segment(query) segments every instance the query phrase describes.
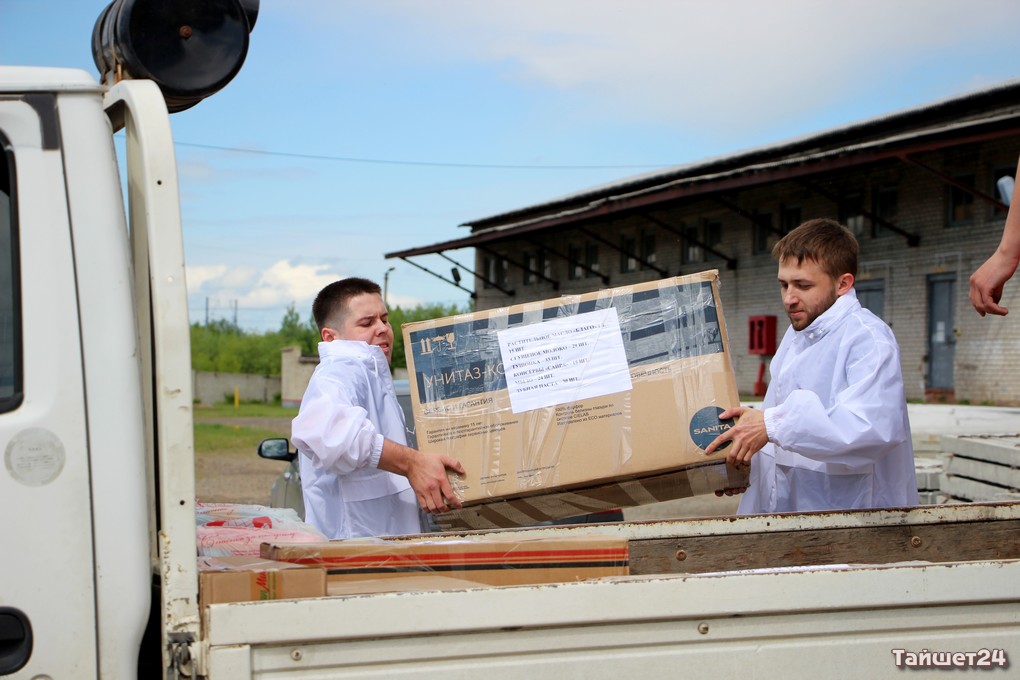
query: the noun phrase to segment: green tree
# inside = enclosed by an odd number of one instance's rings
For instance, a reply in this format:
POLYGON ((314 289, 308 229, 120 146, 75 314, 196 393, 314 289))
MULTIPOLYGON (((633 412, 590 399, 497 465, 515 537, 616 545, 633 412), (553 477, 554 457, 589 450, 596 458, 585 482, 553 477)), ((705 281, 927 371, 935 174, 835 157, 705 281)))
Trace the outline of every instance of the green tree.
POLYGON ((279 334, 286 346, 297 345, 301 347, 302 352, 307 354, 315 353, 319 337, 318 329, 311 314, 306 322, 302 322, 293 302, 288 307, 281 322, 279 334))
MULTIPOLYGON (((212 321, 205 325, 196 323, 191 326, 192 367, 196 370, 201 371, 263 375, 279 375, 281 368, 281 350, 285 347, 298 345, 305 354, 316 354, 319 337, 317 326, 311 318, 302 322, 293 302, 287 309, 281 321, 279 330, 260 333, 244 331, 227 320, 212 321)), ((440 318, 469 311, 454 305, 419 305, 406 310, 398 306, 390 310, 390 321, 394 329, 393 367, 406 368, 406 363, 401 325, 410 322, 440 318)))
POLYGON ((444 305, 440 304, 420 304, 411 309, 406 310, 398 306, 389 310, 389 319, 394 331, 394 349, 392 355, 392 367, 397 368, 406 368, 406 360, 403 333, 400 327, 404 324, 419 321, 436 319, 467 312, 468 308, 461 308, 455 304, 444 305))

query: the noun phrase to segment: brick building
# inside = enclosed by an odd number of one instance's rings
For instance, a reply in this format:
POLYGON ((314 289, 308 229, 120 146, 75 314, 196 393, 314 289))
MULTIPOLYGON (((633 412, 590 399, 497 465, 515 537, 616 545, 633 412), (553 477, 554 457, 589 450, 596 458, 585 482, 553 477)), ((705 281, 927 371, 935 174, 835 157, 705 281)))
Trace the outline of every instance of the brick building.
MULTIPOLYGON (((771 245, 784 233, 806 219, 831 216, 852 229, 861 243, 861 258, 856 287, 862 302, 890 323, 900 343, 907 398, 1006 404, 1020 403, 1020 311, 1003 318, 980 318, 968 304, 968 276, 992 253, 1002 232, 1010 187, 1020 153, 1020 80, 778 144, 629 178, 470 223, 470 234, 444 242, 387 254, 429 270, 409 258, 469 247, 475 248, 475 306, 480 310, 710 269, 720 269, 722 299, 741 393, 753 394, 761 357, 748 354, 749 316, 775 315, 780 339, 789 325, 781 306, 771 245)), ((1005 304, 1020 303, 1018 279, 1006 292, 1005 304)))

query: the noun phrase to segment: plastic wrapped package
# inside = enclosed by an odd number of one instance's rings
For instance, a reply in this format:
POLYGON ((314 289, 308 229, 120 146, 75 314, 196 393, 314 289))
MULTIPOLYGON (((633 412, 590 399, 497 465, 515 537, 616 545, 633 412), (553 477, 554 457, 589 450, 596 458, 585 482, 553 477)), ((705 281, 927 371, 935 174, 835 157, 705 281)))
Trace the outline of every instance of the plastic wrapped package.
POLYGON ((196 515, 198 554, 202 556, 259 556, 261 543, 270 541, 305 542, 317 542, 327 540, 326 536, 313 526, 303 522, 294 510, 289 508, 276 508, 258 505, 196 502, 196 515))
POLYGON ((200 605, 203 610, 208 604, 317 597, 326 595, 325 571, 320 568, 306 568, 294 564, 266 560, 256 556, 206 556, 198 557, 200 605))
POLYGON ((626 538, 592 535, 576 535, 560 538, 529 538, 523 534, 519 536, 499 536, 439 537, 405 540, 383 539, 349 539, 316 544, 294 544, 276 543, 263 546, 262 555, 266 559, 326 569, 327 591, 331 595, 418 590, 444 590, 488 586, 522 585, 567 582, 629 574, 629 547, 626 538))
POLYGON ((444 529, 518 526, 616 507, 628 507, 746 485, 746 474, 724 465, 725 450, 706 457, 703 449, 733 422, 720 422, 718 414, 739 402, 718 291, 718 271, 697 274, 403 325, 418 446, 425 451, 446 453, 460 460, 468 473, 451 481, 465 508, 437 517, 444 529))

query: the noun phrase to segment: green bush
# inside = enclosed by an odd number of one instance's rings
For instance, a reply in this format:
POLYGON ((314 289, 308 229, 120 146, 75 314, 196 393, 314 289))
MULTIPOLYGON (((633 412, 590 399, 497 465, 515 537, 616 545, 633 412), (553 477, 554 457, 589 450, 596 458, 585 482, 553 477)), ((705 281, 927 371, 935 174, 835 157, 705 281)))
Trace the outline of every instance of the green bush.
MULTIPOLYGON (((193 323, 191 330, 192 368, 197 371, 277 376, 281 374, 281 349, 290 346, 299 346, 304 354, 316 354, 319 334, 312 317, 303 323, 292 303, 285 313, 279 330, 260 333, 245 331, 226 320, 211 321, 207 324, 193 323)), ((428 320, 462 313, 469 310, 453 305, 422 305, 406 310, 398 306, 391 309, 389 318, 394 330, 393 368, 406 368, 401 324, 415 321, 428 320)), ((224 396, 227 403, 233 403, 233 393, 224 396)), ((280 394, 273 396, 279 404, 280 394)))

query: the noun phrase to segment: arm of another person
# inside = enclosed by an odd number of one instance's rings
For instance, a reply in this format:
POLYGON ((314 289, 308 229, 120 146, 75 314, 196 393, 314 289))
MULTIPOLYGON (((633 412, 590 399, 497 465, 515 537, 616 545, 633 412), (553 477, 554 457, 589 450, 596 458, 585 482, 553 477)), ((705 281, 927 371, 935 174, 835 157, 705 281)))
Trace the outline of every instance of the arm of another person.
POLYGON ((1018 164, 1016 181, 1000 243, 993 254, 971 275, 969 298, 976 311, 983 317, 987 313, 995 315, 1007 315, 1008 309, 998 304, 1002 297, 1004 285, 1014 274, 1020 261, 1020 204, 1020 164, 1018 164))
POLYGON ((434 513, 449 510, 449 504, 460 507, 446 474, 447 467, 463 475, 464 471, 459 462, 447 456, 424 453, 385 438, 370 420, 365 409, 355 404, 343 386, 331 381, 312 381, 303 399, 301 410, 292 423, 292 440, 300 451, 316 460, 321 468, 342 475, 361 469, 377 468, 407 477, 423 509, 434 513))

